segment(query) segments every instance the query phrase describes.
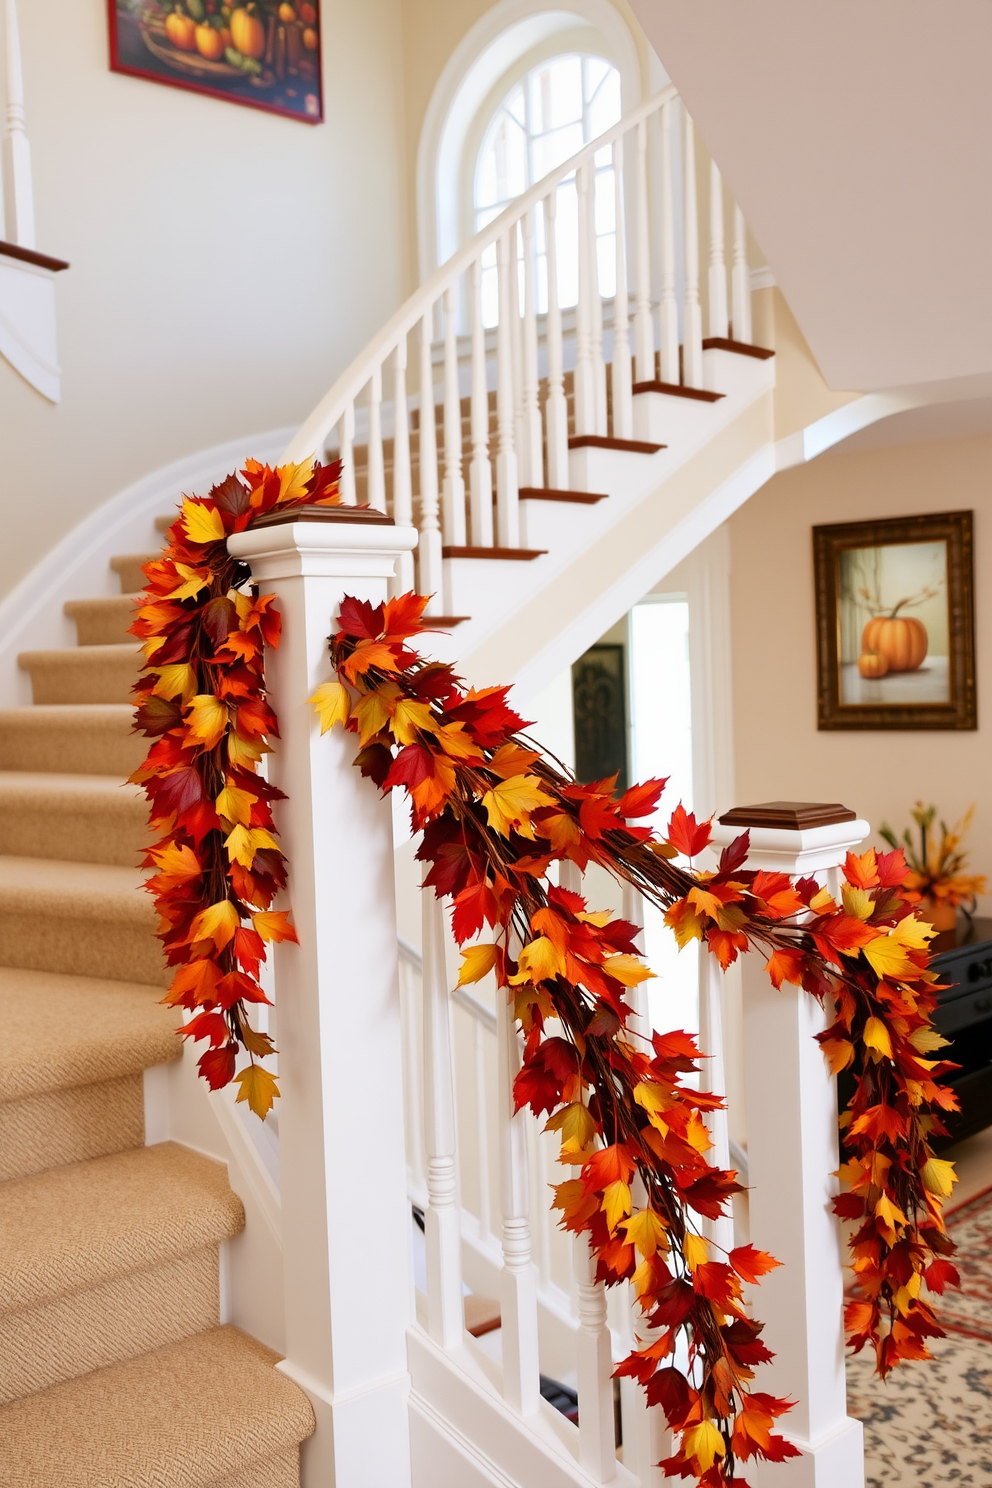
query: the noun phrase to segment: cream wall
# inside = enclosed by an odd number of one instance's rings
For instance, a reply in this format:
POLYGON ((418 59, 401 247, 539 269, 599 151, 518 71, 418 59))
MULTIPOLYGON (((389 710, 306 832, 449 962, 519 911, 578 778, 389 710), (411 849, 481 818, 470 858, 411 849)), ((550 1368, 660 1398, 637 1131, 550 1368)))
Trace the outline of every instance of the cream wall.
POLYGON ((785 798, 844 802, 877 826, 884 820, 901 829, 915 800, 935 801, 945 819, 953 822, 973 801, 978 804, 972 836, 974 868, 992 875, 992 614, 986 579, 992 571, 992 436, 942 442, 920 443, 830 455, 778 475, 731 518, 733 673, 737 799, 742 804, 785 798), (811 527, 816 524, 969 508, 975 512, 976 651, 979 729, 974 732, 818 732, 816 725, 816 664, 811 527))
POLYGON ((72 263, 58 281, 58 333, 64 400, 51 406, 0 359, 0 440, 5 540, 0 551, 0 596, 85 514, 122 487, 165 463, 214 444, 299 421, 404 297, 410 282, 403 99, 402 0, 323 0, 325 124, 313 126, 109 72, 106 0, 34 0, 19 5, 28 127, 33 154, 38 248, 72 263))

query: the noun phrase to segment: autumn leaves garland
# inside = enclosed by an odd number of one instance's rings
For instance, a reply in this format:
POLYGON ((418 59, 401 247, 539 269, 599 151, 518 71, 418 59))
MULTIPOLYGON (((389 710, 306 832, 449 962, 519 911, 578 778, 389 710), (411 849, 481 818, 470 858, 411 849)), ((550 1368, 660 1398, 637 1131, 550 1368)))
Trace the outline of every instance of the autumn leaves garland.
POLYGON ((271 597, 246 591, 250 571, 227 553, 227 538, 263 514, 305 506, 338 504, 337 467, 307 463, 272 469, 249 460, 241 476, 232 475, 203 498, 187 498, 168 533, 164 556, 144 566, 147 586, 131 629, 142 640, 144 667, 137 687, 136 728, 154 741, 143 764, 131 778, 149 796, 151 828, 161 834, 145 856, 167 963, 176 970, 165 1001, 190 1011, 182 1036, 208 1044, 197 1065, 212 1090, 237 1080, 241 1099, 264 1118, 277 1092, 275 1077, 259 1060, 274 1052, 270 1037, 251 1023, 249 1007, 269 1002, 258 980, 267 941, 297 938, 285 912, 271 910, 272 900, 287 878, 285 861, 274 834, 270 803, 280 795, 260 774, 261 761, 279 730, 265 695, 263 648, 278 646, 281 622, 271 597), (249 1060, 236 1068, 242 1050, 249 1060))

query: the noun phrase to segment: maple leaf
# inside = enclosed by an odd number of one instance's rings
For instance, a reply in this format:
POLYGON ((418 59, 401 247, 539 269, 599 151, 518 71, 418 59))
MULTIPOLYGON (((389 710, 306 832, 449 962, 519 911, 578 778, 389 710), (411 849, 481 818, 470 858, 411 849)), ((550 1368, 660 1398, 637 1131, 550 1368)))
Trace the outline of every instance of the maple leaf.
POLYGON ((435 733, 437 725, 433 714, 427 705, 416 700, 401 698, 396 704, 390 722, 391 731, 399 744, 404 745, 416 742, 419 732, 435 733))
POLYGON ((232 1042, 217 1048, 210 1048, 197 1060, 197 1066, 202 1076, 206 1079, 210 1089, 215 1090, 229 1084, 234 1075, 238 1044, 232 1042))
POLYGON ((288 941, 298 944, 298 938, 295 930, 289 920, 287 913, 280 911, 262 911, 252 915, 253 926, 264 942, 279 942, 288 941))
POLYGON ((186 535, 193 543, 206 544, 224 540, 226 535, 222 519, 216 507, 211 503, 207 503, 197 499, 184 498, 181 510, 181 522, 186 535))
POLYGON ((616 806, 616 814, 626 819, 652 815, 668 783, 668 777, 651 779, 642 783, 631 786, 624 792, 616 806))
POLYGON ((344 685, 338 681, 329 681, 320 685, 309 699, 319 718, 321 736, 337 724, 346 724, 351 715, 350 695, 344 685))
POLYGON ((224 735, 229 725, 229 713, 227 705, 212 694, 198 694, 191 699, 185 719, 188 737, 203 745, 208 749, 212 749, 224 735))
POLYGON ((686 1428, 682 1437, 682 1449, 686 1456, 691 1459, 695 1468, 702 1473, 708 1472, 718 1457, 725 1456, 726 1446, 723 1436, 715 1425, 710 1421, 704 1420, 697 1425, 686 1428))
POLYGON ((215 807, 218 815, 233 824, 249 825, 251 820, 251 810, 258 797, 229 783, 222 790, 216 798, 215 807))
POLYGON ((552 804, 552 798, 543 790, 537 777, 529 775, 517 775, 501 781, 483 795, 482 804, 486 811, 489 823, 501 836, 508 837, 514 828, 521 836, 533 838, 534 834, 530 824, 530 813, 540 807, 552 804))
POLYGON ((217 949, 221 949, 228 944, 241 922, 237 907, 230 900, 226 899, 209 906, 197 914, 192 924, 188 938, 189 943, 204 940, 212 940, 217 949))
POLYGON ((867 890, 877 886, 880 883, 876 855, 874 848, 870 848, 862 855, 858 856, 850 852, 847 853, 843 871, 848 884, 867 890))
POLYGON ((676 807, 669 822, 667 834, 668 842, 686 857, 693 858, 708 845, 711 835, 711 824, 708 820, 698 824, 695 815, 686 812, 681 802, 676 807))
POLYGON ((181 697, 184 704, 190 702, 196 693, 197 677, 195 668, 185 663, 177 663, 154 668, 158 675, 153 691, 154 695, 169 699, 181 697))
POLYGON ((236 1098, 237 1102, 246 1101, 253 1112, 262 1119, 266 1117, 279 1092, 276 1078, 259 1064, 251 1063, 240 1070, 235 1077, 240 1087, 236 1098))
POLYGON ((767 1253, 756 1249, 750 1244, 732 1249, 729 1253, 728 1258, 731 1266, 745 1281, 754 1284, 764 1275, 783 1264, 767 1253))
POLYGON ((634 1213, 623 1225, 629 1243, 635 1246, 646 1257, 653 1255, 659 1248, 667 1250, 668 1244, 667 1232, 658 1214, 652 1209, 643 1209, 634 1213))
POLYGON ((540 936, 524 945, 518 959, 518 972, 509 979, 512 986, 526 981, 537 983, 551 979, 565 972, 565 959, 561 952, 547 936, 540 936))
POLYGON ((606 1218, 609 1231, 613 1234, 621 1220, 631 1212, 631 1191, 629 1185, 620 1179, 608 1184, 604 1191, 601 1206, 606 1218))
POLYGON ((927 1160, 921 1170, 921 1179, 928 1192, 949 1198, 954 1183, 958 1181, 954 1163, 932 1157, 927 1160))
POLYGON ((603 970, 627 987, 635 987, 644 981, 656 976, 637 956, 625 954, 608 957, 603 963, 603 970))
POLYGON ((483 979, 497 964, 500 949, 494 944, 477 944, 461 950, 462 962, 458 979, 459 986, 477 982, 483 979))
POLYGON ((779 990, 784 982, 797 985, 801 984, 805 960, 804 954, 797 950, 779 947, 774 950, 765 967, 774 987, 779 990))

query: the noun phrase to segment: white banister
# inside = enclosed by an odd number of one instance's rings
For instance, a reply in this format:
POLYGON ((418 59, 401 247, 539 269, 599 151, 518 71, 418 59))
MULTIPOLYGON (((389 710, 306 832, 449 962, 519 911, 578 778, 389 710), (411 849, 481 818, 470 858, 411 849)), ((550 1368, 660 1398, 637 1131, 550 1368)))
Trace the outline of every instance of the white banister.
POLYGON ((607 1321, 607 1305, 605 1288, 595 1280, 595 1266, 587 1235, 573 1236, 573 1260, 578 1301, 579 1331, 577 1337, 577 1388, 579 1404, 579 1464, 598 1482, 609 1482, 616 1476, 616 1449, 613 1398, 611 1336, 607 1321))
POLYGON ((544 481, 543 435, 539 405, 539 384, 535 244, 535 210, 531 210, 522 220, 524 295, 522 375, 522 438, 518 462, 522 486, 543 487, 544 481))
MULTIPOLYGON (((761 1370, 762 1390, 796 1401, 782 1428, 803 1455, 774 1469, 774 1480, 785 1488, 863 1488, 864 1474, 861 1423, 847 1417, 844 1362, 842 1232, 830 1206, 838 1163, 837 1087, 814 1035, 826 1028, 829 1015, 807 992, 794 986, 772 987, 759 956, 748 956, 743 963, 743 1048, 751 1239, 756 1246, 773 1254, 783 1264, 761 1281, 760 1314, 766 1325, 763 1337, 776 1359, 761 1370)), ((790 826, 755 825, 747 808, 735 810, 714 829, 714 844, 722 847, 748 827, 752 841, 747 867, 823 879, 836 894, 838 867, 870 831, 869 824, 846 813, 800 803, 777 803, 790 826)))
POLYGON ((584 166, 588 179, 586 198, 586 216, 585 229, 588 235, 588 258, 590 269, 589 303, 590 311, 590 337, 595 399, 595 433, 600 436, 608 435, 607 382, 603 346, 603 318, 596 229, 598 180, 595 157, 587 159, 584 166))
POLYGON ((513 344, 517 323, 515 284, 517 272, 516 227, 497 241, 499 316, 497 328, 497 451, 496 474, 497 506, 497 542, 503 548, 515 548, 520 546, 517 457, 515 446, 515 428, 513 344))
POLYGON ((751 295, 750 271, 747 258, 746 223, 740 207, 734 206, 734 234, 732 280, 732 316, 733 336, 739 342, 750 343, 752 338, 751 295))
POLYGON ((660 296, 659 314, 660 324, 660 373, 662 382, 676 385, 680 380, 679 351, 679 320, 676 296, 675 261, 675 197, 674 193, 672 123, 673 101, 667 100, 661 110, 661 229, 660 296))
POLYGON ((636 233, 634 333, 636 378, 639 383, 655 381, 654 327, 652 318, 651 295, 650 240, 647 154, 648 125, 646 120, 641 120, 636 131, 635 215, 636 233))
POLYGON ((461 1219, 457 1190, 455 1115, 448 981, 446 968, 444 910, 430 887, 422 891, 423 953, 423 1016, 425 1104, 424 1109, 428 1199, 425 1221, 427 1273, 427 1326, 431 1337, 445 1349, 460 1345, 464 1332, 461 1255, 461 1219))
MULTIPOLYGON (((394 432, 392 513, 396 525, 409 526, 413 523, 411 464, 406 378, 407 362, 407 336, 402 336, 397 343, 394 364, 394 432)), ((403 553, 397 561, 395 592, 399 594, 409 592, 414 586, 414 561, 412 553, 403 553)))
POLYGON ((386 512, 386 497, 384 463, 381 426, 382 378, 381 369, 376 368, 373 372, 370 380, 368 397, 369 425, 367 456, 368 504, 381 512, 386 512))
POLYGON ((269 760, 270 780, 290 793, 275 805, 277 823, 290 866, 287 898, 301 944, 275 946, 274 967, 279 999, 280 1176, 285 1313, 284 1371, 307 1392, 317 1416, 316 1434, 302 1447, 305 1483, 407 1487, 410 1483, 407 1334, 412 1317, 410 1231, 403 1130, 401 1025, 399 1006, 391 809, 354 767, 355 738, 336 728, 322 737, 307 697, 333 675, 325 638, 344 594, 378 605, 385 599, 398 555, 416 544, 414 529, 357 520, 346 511, 342 520, 298 521, 248 530, 229 539, 230 552, 249 563, 264 592, 273 592, 283 619, 282 643, 266 660, 266 685, 280 721, 281 737, 269 760), (345 1196, 370 1193, 370 1154, 374 1155, 375 1223, 356 1226, 354 1209, 345 1196), (375 1099, 369 1099, 369 1064, 355 1052, 372 1050, 375 1058, 375 1099), (356 1110, 361 1112, 360 1140, 356 1140, 356 1110))
POLYGON ((431 596, 426 609, 427 615, 443 613, 442 542, 439 521, 439 505, 436 432, 431 344, 432 313, 427 311, 420 322, 420 411, 419 430, 420 536, 418 548, 420 592, 431 596))
POLYGON ((695 139, 693 122, 687 112, 682 110, 682 124, 684 135, 683 209, 684 215, 684 292, 683 315, 683 382, 688 387, 703 388, 702 333, 702 318, 699 297, 699 245, 695 139))
POLYGON ((527 1417, 539 1410, 540 1380, 537 1299, 537 1274, 532 1260, 529 1212, 529 1177, 525 1126, 526 1112, 514 1114, 512 1089, 519 1062, 515 1023, 511 1002, 501 993, 502 1006, 497 1014, 497 1096, 503 1264, 500 1289, 504 1399, 520 1416, 527 1417))
MULTIPOLYGON (((703 947, 699 959, 699 1045, 704 1057, 700 1065, 700 1088, 726 1097, 726 1066, 722 1011, 723 974, 715 957, 703 947)), ((729 1129, 726 1109, 706 1112, 706 1123, 713 1146, 708 1155, 708 1162, 724 1171, 730 1167, 729 1129)), ((734 1247, 734 1224, 732 1211, 711 1220, 704 1220, 704 1232, 722 1251, 727 1252, 734 1247)))
POLYGON ((623 152, 623 140, 616 140, 613 146, 613 164, 615 184, 615 248, 616 284, 614 301, 613 334, 614 340, 612 366, 612 416, 614 437, 629 439, 633 434, 632 365, 630 345, 626 234, 625 223, 623 152))
POLYGON ((594 279, 594 266, 592 260, 592 237, 589 224, 590 209, 589 168, 586 161, 576 173, 578 237, 578 299, 576 309, 576 364, 574 378, 574 402, 576 435, 596 434, 596 377, 593 359, 592 338, 592 303, 594 279))
POLYGON ((470 476, 471 541, 475 546, 493 546, 492 471, 489 455, 489 408, 484 330, 481 305, 482 267, 481 258, 472 263, 471 276, 471 400, 470 422, 472 449, 470 476))
POLYGON ((462 467, 462 421, 456 329, 456 287, 452 285, 445 291, 444 308, 444 422, 443 539, 446 544, 460 546, 466 545, 465 487, 462 467))
POLYGON ((557 241, 557 190, 553 190, 544 202, 547 255, 547 282, 548 304, 546 327, 548 382, 546 409, 548 484, 552 489, 567 489, 569 485, 567 400, 564 391, 562 325, 559 299, 557 241))
POLYGON ((481 1236, 485 1239, 492 1234, 490 1183, 489 1136, 486 1064, 486 1027, 481 1019, 475 1018, 473 1025, 473 1050, 475 1085, 476 1145, 476 1169, 479 1198, 478 1224, 481 1236))
POLYGON ((23 78, 16 0, 5 0, 5 49, 6 115, 2 154, 3 200, 4 215, 3 234, 7 241, 32 250, 35 246, 34 206, 30 148, 25 125, 23 78))
POLYGON ((342 504, 355 505, 357 500, 354 463, 355 410, 353 401, 349 401, 345 406, 339 422, 340 456, 341 463, 340 494, 342 504))
POLYGON ((722 176, 715 162, 710 161, 710 244, 708 286, 708 336, 715 338, 726 338, 728 334, 727 280, 725 260, 725 232, 722 176))

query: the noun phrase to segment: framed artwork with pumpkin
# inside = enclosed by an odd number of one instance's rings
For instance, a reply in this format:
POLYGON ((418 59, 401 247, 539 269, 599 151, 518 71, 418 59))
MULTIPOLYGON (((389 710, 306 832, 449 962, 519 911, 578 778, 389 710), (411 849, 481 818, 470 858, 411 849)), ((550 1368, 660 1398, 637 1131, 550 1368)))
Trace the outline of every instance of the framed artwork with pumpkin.
POLYGON ((976 729, 977 723, 974 646, 973 568, 973 515, 968 510, 910 517, 818 526, 813 529, 818 659, 818 728, 823 729, 976 729))
POLYGON ((323 120, 319 0, 108 0, 111 66, 114 71, 294 118, 310 124, 323 120))

